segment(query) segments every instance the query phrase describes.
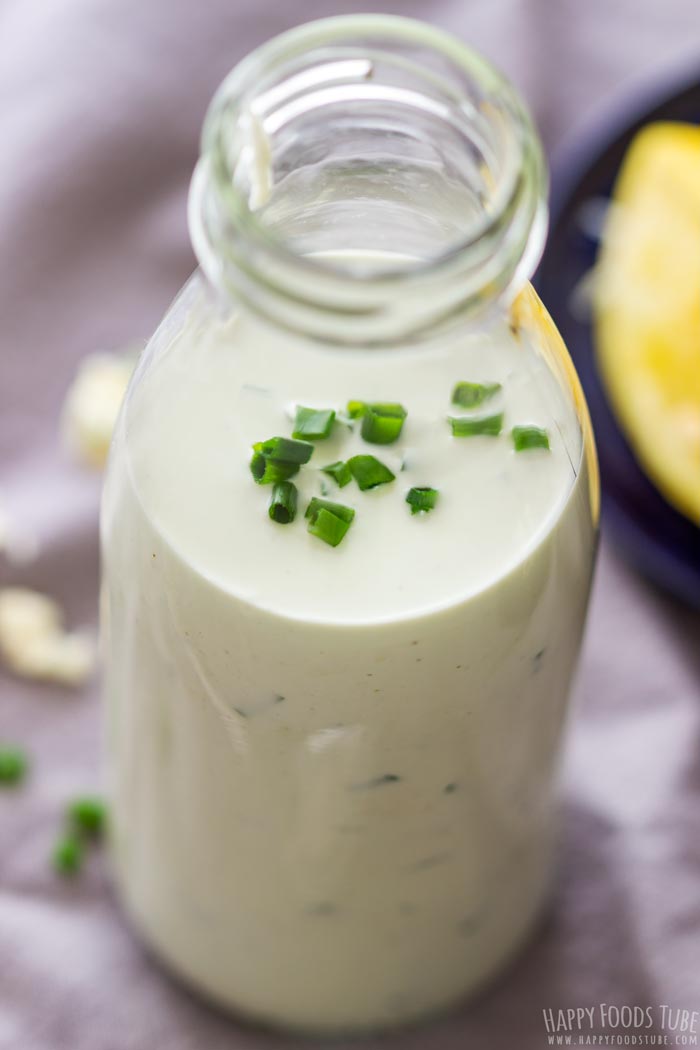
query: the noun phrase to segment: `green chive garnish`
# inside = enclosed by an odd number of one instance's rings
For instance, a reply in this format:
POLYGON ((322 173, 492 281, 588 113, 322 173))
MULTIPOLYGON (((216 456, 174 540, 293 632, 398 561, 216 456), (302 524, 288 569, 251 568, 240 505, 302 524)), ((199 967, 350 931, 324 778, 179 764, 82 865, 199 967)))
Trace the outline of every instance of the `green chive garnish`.
POLYGON ((501 384, 496 382, 483 384, 471 382, 458 382, 455 386, 452 393, 452 403, 460 406, 464 408, 472 408, 480 406, 483 402, 491 398, 501 390, 501 384))
POLYGON ((255 481, 259 484, 276 484, 283 481, 299 472, 299 464, 273 460, 267 458, 260 453, 254 453, 250 463, 250 470, 255 481))
POLYGON ((62 876, 71 876, 78 873, 83 863, 83 845, 75 835, 66 834, 56 842, 52 854, 52 862, 55 870, 62 876))
POLYGON ((335 410, 319 410, 302 406, 297 406, 293 434, 294 439, 306 439, 312 441, 325 439, 329 437, 335 420, 335 410))
POLYGON ((365 415, 366 403, 361 401, 349 401, 347 405, 347 415, 352 420, 360 418, 365 415))
POLYGON ((280 524, 287 524, 294 521, 297 508, 297 488, 291 481, 283 481, 274 485, 268 511, 270 519, 280 524))
POLYGON ((389 444, 395 442, 400 435, 407 412, 401 404, 395 403, 367 403, 356 401, 349 401, 347 408, 348 415, 352 418, 362 418, 361 435, 363 439, 369 443, 380 444, 389 444))
POLYGON ((26 774, 28 767, 28 761, 25 753, 18 748, 10 747, 0 748, 0 785, 13 786, 21 782, 26 774))
POLYGON ((306 510, 305 516, 308 520, 308 531, 333 547, 339 544, 349 529, 355 515, 355 511, 349 507, 329 501, 313 497, 306 510))
POLYGON ((516 452, 539 448, 549 450, 550 448, 548 433, 546 429, 533 426, 513 426, 511 433, 514 446, 516 452))
POLYGON ((352 473, 348 464, 338 460, 337 462, 321 468, 323 472, 333 478, 337 485, 341 488, 348 484, 352 479, 352 473))
POLYGON ((282 437, 274 437, 265 441, 253 445, 254 450, 268 458, 278 461, 301 464, 308 463, 314 450, 313 445, 308 442, 282 437))
POLYGON ((70 826, 78 833, 96 839, 100 838, 105 830, 107 814, 106 805, 102 799, 91 796, 83 796, 75 799, 70 802, 67 809, 67 814, 70 826))
POLYGON ((497 436, 501 433, 503 421, 503 412, 495 415, 480 418, 460 417, 447 417, 451 426, 453 437, 466 437, 482 435, 489 436, 497 436))
POLYGON ((428 512, 436 506, 438 495, 438 490, 430 487, 412 487, 408 492, 406 496, 406 501, 410 506, 412 515, 422 512, 428 512))
POLYGON ((353 477, 362 491, 368 490, 395 480, 395 476, 392 471, 372 455, 356 455, 348 460, 347 465, 353 477))
POLYGON ((257 443, 253 446, 254 454, 251 460, 250 469, 254 480, 259 484, 274 484, 286 480, 297 473, 301 465, 308 462, 314 450, 314 446, 307 442, 281 437, 274 437, 266 441, 257 443))
POLYGON ((330 501, 324 500, 313 496, 305 512, 305 518, 312 520, 316 512, 322 509, 328 511, 347 523, 351 523, 355 515, 354 509, 350 507, 330 501))

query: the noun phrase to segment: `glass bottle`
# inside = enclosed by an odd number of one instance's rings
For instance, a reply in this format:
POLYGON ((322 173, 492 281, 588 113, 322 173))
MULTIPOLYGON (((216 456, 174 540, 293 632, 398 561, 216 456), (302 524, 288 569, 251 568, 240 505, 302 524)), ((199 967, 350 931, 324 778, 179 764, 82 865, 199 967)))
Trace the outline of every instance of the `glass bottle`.
POLYGON ((190 197, 190 231, 201 266, 170 310, 139 363, 115 431, 103 503, 103 617, 113 853, 120 895, 135 927, 168 966, 220 1004, 272 1025, 328 1033, 397 1026, 442 1010, 487 982, 524 943, 540 912, 551 876, 553 784, 568 693, 586 614, 599 510, 596 459, 586 405, 566 350, 529 282, 546 230, 546 179, 538 138, 515 92, 488 64, 447 34, 413 21, 379 15, 319 21, 283 35, 252 54, 231 73, 211 104, 190 197), (330 413, 312 425, 311 458, 300 467, 264 445, 251 472, 252 445, 293 434, 298 405, 330 413), (298 513, 288 524, 268 516, 267 469, 295 487, 298 513))

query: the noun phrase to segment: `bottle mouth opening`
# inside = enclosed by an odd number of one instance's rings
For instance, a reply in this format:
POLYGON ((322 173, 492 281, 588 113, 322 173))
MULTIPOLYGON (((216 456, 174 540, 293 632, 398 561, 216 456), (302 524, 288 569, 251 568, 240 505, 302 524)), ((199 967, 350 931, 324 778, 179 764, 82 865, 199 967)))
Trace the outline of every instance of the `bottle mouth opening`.
MULTIPOLYGON (((371 329, 396 327, 399 295, 405 332, 423 329, 494 297, 533 269, 544 239, 544 167, 539 142, 527 114, 512 88, 489 64, 449 35, 411 19, 382 16, 353 16, 321 20, 283 34, 242 61, 223 83, 212 102, 204 127, 201 158, 192 181, 190 223, 195 250, 209 279, 288 327, 309 331, 321 323, 292 317, 306 306, 353 322, 346 341, 367 340, 371 329)), ((321 337, 329 338, 327 317, 321 337)))

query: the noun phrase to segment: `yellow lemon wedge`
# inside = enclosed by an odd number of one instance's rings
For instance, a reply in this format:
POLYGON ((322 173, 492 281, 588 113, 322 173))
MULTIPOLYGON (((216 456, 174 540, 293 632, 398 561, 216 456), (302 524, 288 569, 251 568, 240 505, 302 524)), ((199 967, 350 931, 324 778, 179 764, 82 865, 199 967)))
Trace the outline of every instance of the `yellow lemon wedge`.
POLYGON ((594 280, 593 307, 597 361, 610 401, 639 463, 670 505, 700 525, 700 127, 678 123, 655 123, 640 131, 629 147, 615 185, 594 280))

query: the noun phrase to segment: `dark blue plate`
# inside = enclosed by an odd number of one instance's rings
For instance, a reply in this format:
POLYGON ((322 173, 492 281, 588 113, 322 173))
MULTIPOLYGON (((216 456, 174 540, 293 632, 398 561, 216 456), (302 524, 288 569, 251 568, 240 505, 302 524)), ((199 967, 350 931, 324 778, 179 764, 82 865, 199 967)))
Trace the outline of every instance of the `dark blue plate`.
POLYGON ((588 401, 597 441, 603 491, 603 514, 606 531, 628 557, 649 579, 700 609, 700 528, 674 510, 661 496, 638 465, 609 406, 594 362, 592 325, 571 307, 575 288, 595 263, 598 243, 582 229, 582 206, 610 195, 621 161, 635 133, 648 122, 666 120, 700 123, 700 61, 682 83, 655 89, 643 98, 625 104, 559 152, 552 165, 551 234, 534 284, 552 315, 572 355, 588 401))

